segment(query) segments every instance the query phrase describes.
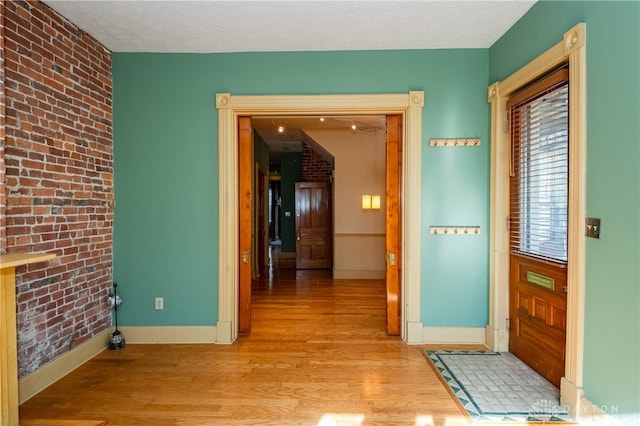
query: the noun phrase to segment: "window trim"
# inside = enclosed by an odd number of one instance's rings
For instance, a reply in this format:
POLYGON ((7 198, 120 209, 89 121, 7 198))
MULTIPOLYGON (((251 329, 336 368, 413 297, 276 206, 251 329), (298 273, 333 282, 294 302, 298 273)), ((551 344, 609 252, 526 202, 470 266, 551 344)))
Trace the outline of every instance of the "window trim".
POLYGON ((585 266, 585 244, 583 230, 585 215, 586 161, 586 23, 579 23, 564 34, 563 39, 529 63, 502 81, 492 84, 488 89, 488 101, 491 105, 490 246, 490 279, 489 322, 486 328, 487 345, 498 352, 508 350, 508 338, 507 323, 509 308, 509 236, 507 225, 509 214, 509 134, 506 105, 508 97, 526 84, 547 73, 565 62, 569 62, 570 82, 569 97, 570 101, 569 122, 570 145, 569 152, 569 205, 567 282, 569 289, 567 300, 567 325, 565 375, 562 379, 560 392, 561 404, 567 406, 574 415, 580 415, 580 405, 583 392, 585 266))

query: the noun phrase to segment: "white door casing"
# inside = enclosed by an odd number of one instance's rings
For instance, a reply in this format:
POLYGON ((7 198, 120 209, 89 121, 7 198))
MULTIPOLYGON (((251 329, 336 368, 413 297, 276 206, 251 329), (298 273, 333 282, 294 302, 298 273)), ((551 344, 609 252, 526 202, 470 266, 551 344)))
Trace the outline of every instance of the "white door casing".
POLYGON ((509 260, 508 239, 510 146, 506 106, 507 98, 526 84, 564 63, 569 62, 569 98, 571 103, 569 114, 569 204, 567 286, 568 284, 565 375, 561 383, 561 404, 570 407, 573 415, 580 415, 583 380, 584 301, 585 289, 585 243, 583 231, 585 220, 586 158, 586 24, 580 23, 565 33, 562 40, 506 79, 495 83, 488 88, 488 101, 491 105, 491 112, 490 249, 490 282, 489 323, 486 328, 486 343, 494 351, 508 351, 507 319, 509 315, 509 260))
POLYGON ((219 180, 218 209, 219 214, 218 227, 218 319, 216 329, 216 344, 231 344, 238 336, 238 157, 237 124, 238 116, 309 115, 380 115, 399 114, 403 116, 403 160, 402 193, 403 207, 402 212, 403 246, 401 286, 402 296, 401 338, 408 344, 422 344, 422 333, 420 294, 421 287, 420 252, 420 231, 422 156, 421 147, 424 94, 421 90, 398 94, 320 95, 275 95, 237 96, 227 93, 218 93, 215 98, 218 111, 219 180))

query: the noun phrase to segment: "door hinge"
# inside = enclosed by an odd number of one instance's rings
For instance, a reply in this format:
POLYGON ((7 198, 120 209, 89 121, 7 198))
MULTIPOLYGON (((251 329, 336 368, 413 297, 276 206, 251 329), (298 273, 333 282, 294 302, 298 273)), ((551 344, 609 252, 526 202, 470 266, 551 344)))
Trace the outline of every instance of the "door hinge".
POLYGON ((506 219, 506 228, 507 232, 510 232, 511 226, 511 219, 512 218, 508 217, 506 219))
POLYGON ((505 328, 507 332, 510 332, 510 320, 511 319, 507 318, 505 320, 505 328))

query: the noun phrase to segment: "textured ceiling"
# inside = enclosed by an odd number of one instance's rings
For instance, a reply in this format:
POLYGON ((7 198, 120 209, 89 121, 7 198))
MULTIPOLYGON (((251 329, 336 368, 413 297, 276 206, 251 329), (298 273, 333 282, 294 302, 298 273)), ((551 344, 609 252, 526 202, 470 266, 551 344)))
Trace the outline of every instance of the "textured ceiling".
POLYGON ((44 0, 44 2, 115 52, 196 52, 203 53, 269 51, 307 51, 466 48, 488 48, 531 8, 536 0, 488 1, 411 1, 407 0, 313 1, 258 1, 240 0, 230 1, 208 0, 201 1, 183 0, 166 1, 96 0, 44 0))

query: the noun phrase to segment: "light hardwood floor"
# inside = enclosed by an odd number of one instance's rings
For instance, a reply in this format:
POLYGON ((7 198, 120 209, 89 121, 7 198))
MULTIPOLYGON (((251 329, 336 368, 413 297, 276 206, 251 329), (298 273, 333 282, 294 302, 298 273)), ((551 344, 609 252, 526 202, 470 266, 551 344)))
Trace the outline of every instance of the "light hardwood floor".
POLYGON ((208 425, 212 424, 335 425, 468 425, 466 419, 423 355, 424 347, 407 346, 398 338, 385 335, 385 305, 384 282, 371 280, 332 280, 326 271, 297 271, 288 269, 272 271, 253 287, 253 327, 250 335, 241 337, 232 345, 128 345, 117 351, 107 350, 22 405, 21 420, 23 425, 95 425, 208 425))

